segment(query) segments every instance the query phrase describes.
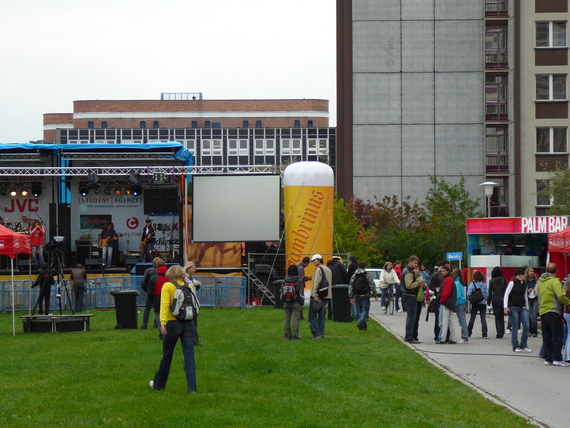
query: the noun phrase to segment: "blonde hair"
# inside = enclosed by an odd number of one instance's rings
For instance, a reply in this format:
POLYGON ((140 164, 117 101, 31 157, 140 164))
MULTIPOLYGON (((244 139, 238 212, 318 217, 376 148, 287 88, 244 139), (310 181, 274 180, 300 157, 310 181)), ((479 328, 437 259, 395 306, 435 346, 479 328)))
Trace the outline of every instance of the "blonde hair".
POLYGON ((185 278, 185 273, 183 269, 178 265, 174 265, 170 267, 166 273, 166 278, 171 282, 183 282, 185 278))
POLYGON ((188 269, 192 267, 196 267, 195 262, 191 261, 188 261, 185 265, 183 269, 185 273, 188 269))

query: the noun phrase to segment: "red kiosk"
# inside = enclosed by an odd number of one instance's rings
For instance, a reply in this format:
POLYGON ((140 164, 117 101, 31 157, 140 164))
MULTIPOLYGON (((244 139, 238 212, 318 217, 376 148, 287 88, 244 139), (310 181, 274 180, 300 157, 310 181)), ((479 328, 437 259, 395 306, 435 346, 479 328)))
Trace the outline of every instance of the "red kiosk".
MULTIPOLYGON (((538 272, 540 268, 540 260, 539 256, 543 243, 549 242, 551 234, 557 234, 567 229, 568 223, 568 216, 541 216, 537 217, 481 218, 466 220, 466 230, 468 241, 468 251, 469 271, 477 270, 482 271, 489 281, 494 266, 500 266, 503 270, 503 276, 508 279, 512 277, 517 268, 534 267, 538 272), (507 248, 512 247, 512 253, 508 253, 507 248)), ((551 248, 549 244, 549 251, 551 251, 551 260, 559 266, 559 276, 564 277, 567 269, 565 253, 553 252, 558 251, 558 247, 551 248)), ((570 253, 570 228, 568 228, 568 246, 566 251, 570 253)))
POLYGON ((568 256, 570 253, 570 227, 568 227, 559 232, 548 234, 548 248, 550 261, 556 264, 558 268, 557 275, 561 280, 570 272, 568 265, 568 256))

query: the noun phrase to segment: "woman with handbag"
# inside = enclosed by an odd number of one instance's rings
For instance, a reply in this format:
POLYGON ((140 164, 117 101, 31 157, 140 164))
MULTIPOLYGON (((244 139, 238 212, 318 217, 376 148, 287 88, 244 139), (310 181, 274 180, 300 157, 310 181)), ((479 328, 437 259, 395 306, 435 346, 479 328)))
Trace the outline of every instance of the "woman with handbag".
POLYGON ((488 288, 483 274, 479 271, 473 271, 473 279, 468 288, 467 294, 472 307, 470 320, 468 326, 468 335, 471 337, 475 321, 478 313, 480 314, 482 327, 482 334, 483 338, 487 338, 488 332, 486 317, 487 308, 488 288))
POLYGON ((527 288, 529 307, 529 334, 533 337, 537 337, 538 333, 538 326, 537 322, 538 314, 538 296, 536 293, 536 286, 538 281, 538 277, 535 273, 533 267, 528 267, 525 271, 525 281, 527 288))

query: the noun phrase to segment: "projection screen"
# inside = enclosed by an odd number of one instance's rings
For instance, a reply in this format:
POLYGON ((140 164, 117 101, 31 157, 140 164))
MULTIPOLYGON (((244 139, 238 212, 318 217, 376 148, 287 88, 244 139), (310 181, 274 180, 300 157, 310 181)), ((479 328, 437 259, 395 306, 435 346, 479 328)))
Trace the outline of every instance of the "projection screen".
POLYGON ((279 174, 246 174, 242 175, 193 175, 193 242, 233 242, 256 241, 276 241, 280 239, 279 233, 281 182, 279 174))

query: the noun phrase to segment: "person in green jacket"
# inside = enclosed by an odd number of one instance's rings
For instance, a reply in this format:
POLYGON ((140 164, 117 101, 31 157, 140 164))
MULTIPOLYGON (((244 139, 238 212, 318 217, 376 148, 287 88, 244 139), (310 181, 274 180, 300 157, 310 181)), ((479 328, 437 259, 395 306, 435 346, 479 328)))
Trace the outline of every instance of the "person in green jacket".
POLYGON ((563 304, 570 305, 570 299, 567 297, 560 281, 556 276, 557 266, 553 262, 546 265, 546 272, 542 274, 536 287, 539 299, 539 310, 542 326, 542 330, 545 365, 553 365, 565 367, 570 366, 570 363, 566 362, 562 359, 563 333, 562 320, 563 304))

